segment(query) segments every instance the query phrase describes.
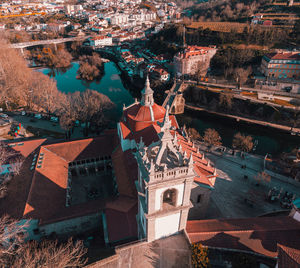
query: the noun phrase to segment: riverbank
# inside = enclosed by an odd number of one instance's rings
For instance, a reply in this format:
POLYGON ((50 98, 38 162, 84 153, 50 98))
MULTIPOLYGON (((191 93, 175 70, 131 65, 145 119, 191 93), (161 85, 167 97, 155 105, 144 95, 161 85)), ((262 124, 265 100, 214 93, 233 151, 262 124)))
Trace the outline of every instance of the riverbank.
POLYGON ((220 112, 211 111, 203 107, 199 107, 193 106, 189 104, 185 104, 185 108, 190 109, 196 111, 205 111, 205 112, 213 114, 217 116, 231 118, 231 119, 235 119, 238 122, 244 122, 248 123, 262 126, 271 128, 275 128, 289 133, 293 135, 297 135, 300 136, 300 128, 292 128, 292 132, 290 127, 273 123, 271 123, 259 120, 246 118, 244 117, 227 114, 219 113, 220 112))

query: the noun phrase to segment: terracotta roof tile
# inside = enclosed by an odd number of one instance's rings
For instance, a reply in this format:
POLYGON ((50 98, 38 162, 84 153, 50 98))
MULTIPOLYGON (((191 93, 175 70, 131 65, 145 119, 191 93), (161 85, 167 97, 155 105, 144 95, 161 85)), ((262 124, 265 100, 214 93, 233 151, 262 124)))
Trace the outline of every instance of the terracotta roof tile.
POLYGON ((137 180, 138 171, 136 170, 138 169, 137 164, 135 160, 131 151, 132 150, 128 150, 125 152, 123 152, 121 146, 117 146, 119 147, 113 152, 112 157, 112 161, 118 187, 118 192, 122 195, 128 196, 130 197, 137 198, 137 194, 135 184, 135 180, 137 180))
POLYGON ((134 205, 134 206, 130 207, 130 208, 127 212, 123 212, 115 209, 107 208, 105 211, 107 223, 108 237, 108 238, 111 243, 133 238, 137 240, 137 225, 136 216, 138 212, 138 206, 136 201, 134 205))
POLYGON ((292 268, 299 268, 300 266, 300 250, 292 248, 278 244, 278 268, 287 268, 285 267, 292 268))
POLYGON ((240 219, 226 219, 206 220, 188 221, 187 223, 186 230, 192 243, 199 242, 207 246, 242 250, 251 251, 272 257, 277 256, 277 243, 300 249, 300 223, 290 217, 284 216, 286 217, 264 217, 240 219))
POLYGON ((97 200, 91 201, 84 204, 74 205, 66 208, 66 192, 68 176, 68 166, 69 162, 80 159, 94 158, 103 155, 111 155, 115 145, 115 137, 116 131, 109 131, 107 134, 99 137, 74 141, 58 143, 49 145, 42 146, 39 153, 36 166, 27 200, 23 212, 24 217, 31 218, 35 218, 40 220, 40 224, 44 224, 61 220, 80 216, 95 213, 104 208, 104 200, 97 200))
POLYGON ((52 152, 69 162, 76 160, 81 160, 91 158, 97 156, 101 156, 110 155, 116 144, 115 140, 116 138, 116 133, 115 131, 110 135, 105 135, 93 138, 84 139, 71 141, 69 142, 57 143, 45 146, 46 149, 52 152))
POLYGON ((279 59, 284 60, 300 60, 300 53, 298 52, 285 52, 281 53, 272 53, 266 54, 266 57, 273 60, 279 59))
POLYGON ((37 148, 41 145, 47 140, 45 139, 35 139, 37 140, 32 140, 16 142, 8 143, 10 145, 16 144, 15 145, 14 147, 10 147, 11 149, 16 151, 20 153, 21 155, 25 157, 25 158, 37 148))

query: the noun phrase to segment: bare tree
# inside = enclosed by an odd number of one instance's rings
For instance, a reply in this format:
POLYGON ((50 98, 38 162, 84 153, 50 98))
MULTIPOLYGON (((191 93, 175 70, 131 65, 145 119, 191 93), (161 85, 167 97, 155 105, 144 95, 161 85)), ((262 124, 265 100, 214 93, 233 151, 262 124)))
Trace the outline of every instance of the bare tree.
POLYGON ((187 131, 188 134, 192 139, 197 140, 201 140, 202 138, 198 131, 194 128, 188 128, 187 131))
POLYGON ((24 241, 25 236, 24 234, 25 230, 28 225, 26 223, 20 224, 15 220, 6 215, 5 215, 0 218, 0 267, 17 267, 11 265, 16 255, 21 254, 22 248, 22 244, 24 241))
POLYGON ((214 129, 209 128, 204 132, 204 136, 203 138, 204 142, 208 144, 210 147, 213 146, 217 146, 222 144, 221 142, 221 138, 218 132, 214 129))
POLYGON ((94 124, 96 126, 100 126, 104 121, 105 120, 104 111, 108 110, 115 106, 113 106, 113 104, 107 96, 96 91, 87 89, 89 90, 80 93, 81 99, 80 103, 81 103, 80 109, 78 115, 80 112, 81 120, 86 123, 86 131, 87 131, 86 135, 88 135, 88 123, 94 124))
POLYGON ((34 91, 33 96, 34 94, 34 101, 38 107, 42 108, 42 109, 50 115, 50 114, 55 112, 59 107, 60 101, 61 101, 59 97, 61 95, 57 88, 56 81, 41 73, 37 73, 32 81, 32 87, 34 91))
POLYGON ((76 120, 80 121, 85 124, 85 135, 88 135, 88 130, 91 125, 98 127, 105 123, 106 118, 105 115, 105 111, 110 110, 114 107, 114 105, 107 96, 96 91, 87 89, 86 91, 82 92, 78 91, 68 95, 65 100, 63 104, 60 112, 61 116, 60 121, 62 128, 68 131, 72 128, 74 123, 76 120))
POLYGON ((101 57, 96 53, 94 53, 90 56, 86 56, 88 55, 82 56, 80 58, 80 66, 78 70, 78 76, 79 78, 84 80, 91 81, 95 79, 99 79, 102 77, 103 71, 103 63, 101 57))
POLYGON ((35 242, 28 243, 23 245, 22 254, 17 255, 17 256, 13 262, 13 267, 28 267, 29 264, 31 268, 32 267, 82 267, 86 264, 87 260, 85 256, 88 250, 84 248, 82 240, 74 242, 70 238, 67 243, 60 244, 56 241, 42 241, 41 243, 35 242))
POLYGON ((253 146, 253 140, 251 136, 246 136, 238 132, 238 133, 234 135, 233 141, 232 145, 234 149, 240 150, 244 152, 248 152, 252 150, 253 146))
POLYGON ((14 175, 19 175, 24 161, 22 157, 20 156, 18 156, 14 158, 13 161, 10 162, 11 171, 13 174, 14 175))
POLYGON ((67 243, 62 243, 60 244, 56 241, 51 241, 45 240, 39 243, 35 241, 31 242, 26 242, 27 234, 28 222, 24 221, 20 222, 7 216, 0 217, 0 266, 3 267, 82 267, 86 264, 87 260, 85 256, 87 252, 83 245, 82 241, 73 242, 70 238, 67 243))
POLYGON ((231 110, 232 106, 233 94, 229 93, 220 93, 219 96, 219 105, 225 109, 226 110, 231 110))
POLYGON ((18 52, 14 49, 10 48, 8 44, 5 40, 0 38, 0 101, 6 102, 12 102, 17 104, 21 104, 26 103, 26 96, 30 90, 31 71, 27 66, 25 61, 18 52))
POLYGON ((235 68, 234 71, 234 77, 236 80, 239 88, 247 81, 248 77, 251 73, 253 68, 249 67, 245 69, 243 68, 235 68))

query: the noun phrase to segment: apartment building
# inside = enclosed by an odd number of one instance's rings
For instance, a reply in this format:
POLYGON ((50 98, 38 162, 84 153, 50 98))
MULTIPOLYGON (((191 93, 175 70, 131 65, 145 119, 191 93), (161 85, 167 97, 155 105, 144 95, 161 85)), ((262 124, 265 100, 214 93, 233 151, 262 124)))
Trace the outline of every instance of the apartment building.
POLYGON ((291 52, 279 52, 266 54, 263 58, 261 64, 261 70, 263 74, 267 77, 277 78, 282 79, 299 79, 300 77, 300 51, 293 51, 291 52))

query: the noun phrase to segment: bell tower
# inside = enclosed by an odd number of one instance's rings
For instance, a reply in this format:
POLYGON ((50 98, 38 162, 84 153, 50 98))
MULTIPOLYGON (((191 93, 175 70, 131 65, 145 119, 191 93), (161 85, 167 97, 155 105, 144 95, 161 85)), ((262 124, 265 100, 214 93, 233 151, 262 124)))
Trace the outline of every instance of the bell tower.
POLYGON ((145 87, 142 91, 142 97, 141 104, 145 106, 152 106, 154 103, 153 95, 153 91, 150 86, 149 76, 147 75, 145 87))
POLYGON ((137 217, 139 238, 146 238, 148 242, 176 233, 184 229, 186 225, 189 210, 192 205, 190 201, 190 197, 194 176, 193 159, 192 154, 188 157, 182 150, 181 146, 178 145, 176 132, 172 128, 169 116, 169 109, 168 107, 162 124, 161 122, 161 131, 159 134, 159 140, 146 147, 142 139, 137 146, 137 152, 134 154, 137 160, 139 172, 138 179, 136 184, 139 198, 139 209, 137 217))

